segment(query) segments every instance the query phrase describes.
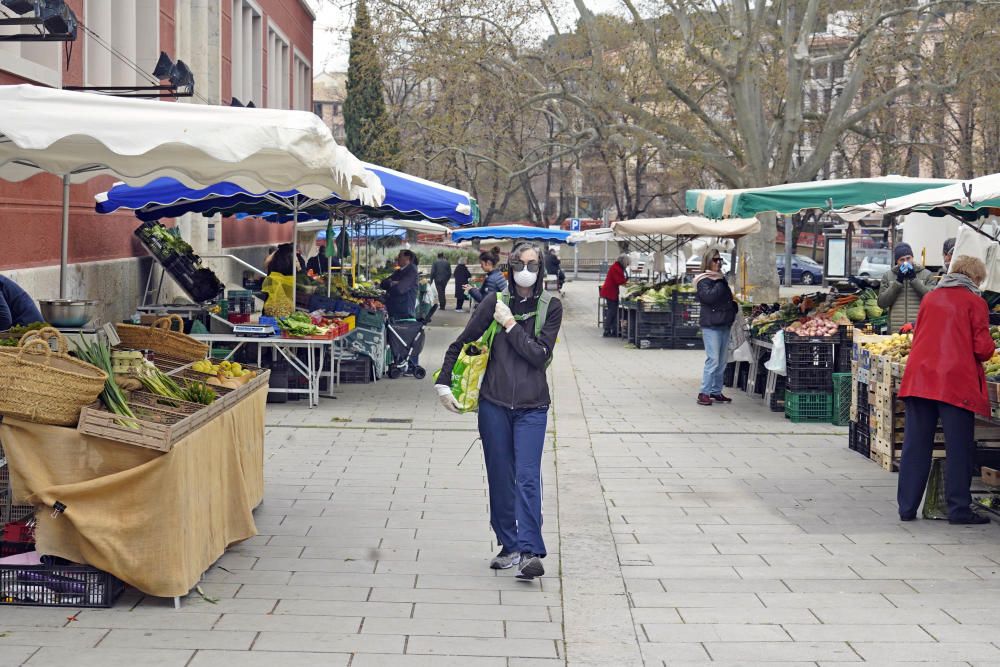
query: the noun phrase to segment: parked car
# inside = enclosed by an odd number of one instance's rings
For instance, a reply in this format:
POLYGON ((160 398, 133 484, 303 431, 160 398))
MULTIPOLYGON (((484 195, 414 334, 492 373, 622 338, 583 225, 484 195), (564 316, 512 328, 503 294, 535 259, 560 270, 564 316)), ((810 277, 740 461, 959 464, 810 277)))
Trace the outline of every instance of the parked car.
POLYGON ((877 279, 881 279, 884 274, 891 269, 891 260, 888 250, 880 251, 869 251, 861 262, 858 272, 859 277, 877 279))
MULTIPOLYGON (((808 285, 816 284, 822 282, 823 276, 823 270, 821 265, 814 260, 804 255, 796 254, 792 256, 792 282, 808 285)), ((785 255, 780 254, 776 256, 776 266, 780 280, 784 280, 785 255)))

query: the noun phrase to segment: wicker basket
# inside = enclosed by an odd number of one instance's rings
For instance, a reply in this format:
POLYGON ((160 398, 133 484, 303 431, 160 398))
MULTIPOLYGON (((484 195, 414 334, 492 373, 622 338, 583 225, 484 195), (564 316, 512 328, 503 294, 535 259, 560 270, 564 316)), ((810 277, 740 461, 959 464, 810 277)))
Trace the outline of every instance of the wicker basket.
POLYGON ((108 376, 97 367, 67 356, 65 339, 55 331, 59 352, 53 353, 45 337, 52 337, 52 330, 26 333, 23 347, 0 351, 0 414, 36 423, 75 427, 79 419, 81 408, 97 400, 108 376))
POLYGON ((208 355, 208 346, 183 333, 183 320, 175 314, 157 320, 150 326, 119 324, 116 328, 122 346, 133 349, 145 349, 183 361, 195 361, 205 359, 208 355), (172 326, 175 321, 180 325, 181 331, 173 331, 172 326))

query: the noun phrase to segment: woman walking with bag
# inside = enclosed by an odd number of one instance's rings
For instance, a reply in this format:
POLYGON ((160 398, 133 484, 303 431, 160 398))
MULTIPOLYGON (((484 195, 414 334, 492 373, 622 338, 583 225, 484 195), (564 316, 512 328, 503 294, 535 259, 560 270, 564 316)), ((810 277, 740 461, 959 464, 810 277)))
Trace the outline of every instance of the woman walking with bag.
POLYGON ((452 391, 452 370, 464 345, 481 340, 492 325, 495 330, 479 394, 478 425, 483 445, 489 488, 491 524, 501 548, 489 565, 494 569, 507 569, 518 565, 518 579, 531 580, 544 574, 542 560, 546 554, 542 533, 542 486, 540 469, 550 400, 546 374, 562 319, 562 303, 543 289, 545 272, 539 247, 527 243, 517 246, 511 253, 510 268, 515 287, 512 293, 490 293, 475 310, 463 332, 448 348, 435 388, 444 407, 454 412, 461 412, 452 391))
POLYGON ((718 249, 712 248, 704 253, 701 266, 702 273, 695 277, 696 298, 701 304, 699 323, 701 327, 706 355, 701 388, 697 398, 698 404, 708 406, 715 402, 728 403, 732 401, 722 393, 722 386, 731 327, 735 320, 738 307, 731 290, 722 271, 722 258, 718 249))

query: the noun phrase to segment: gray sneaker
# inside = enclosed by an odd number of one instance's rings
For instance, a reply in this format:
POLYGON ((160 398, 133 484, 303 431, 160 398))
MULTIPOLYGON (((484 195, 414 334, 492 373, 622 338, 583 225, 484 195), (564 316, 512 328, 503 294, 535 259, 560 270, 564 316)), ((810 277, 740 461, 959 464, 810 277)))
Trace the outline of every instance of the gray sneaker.
POLYGON ((491 560, 490 565, 491 569, 500 570, 508 569, 520 563, 521 561, 521 554, 518 552, 509 552, 502 548, 495 557, 491 560))
POLYGON ((520 566, 515 577, 521 580, 529 581, 544 575, 544 569, 541 558, 533 554, 523 554, 520 561, 520 566))

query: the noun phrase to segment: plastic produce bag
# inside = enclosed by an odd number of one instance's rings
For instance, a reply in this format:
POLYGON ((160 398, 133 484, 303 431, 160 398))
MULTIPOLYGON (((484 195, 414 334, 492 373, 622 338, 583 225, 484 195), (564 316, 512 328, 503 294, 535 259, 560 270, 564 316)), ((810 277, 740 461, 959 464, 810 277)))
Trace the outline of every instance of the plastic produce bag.
POLYGON ((294 302, 294 280, 292 276, 288 276, 278 273, 271 273, 263 280, 262 289, 268 296, 263 309, 263 314, 274 317, 287 317, 295 311, 294 302))
MULTIPOLYGON (((498 327, 497 323, 493 322, 479 340, 464 345, 452 369, 451 390, 461 412, 469 412, 476 411, 478 407, 480 389, 485 373, 489 358, 492 341, 498 327)), ((440 370, 433 373, 436 381, 440 370)))
POLYGON ((770 358, 765 364, 766 369, 780 375, 786 375, 786 360, 783 330, 777 332, 772 339, 772 350, 770 358))
POLYGON ((938 520, 947 519, 948 515, 945 493, 945 458, 934 458, 932 463, 924 498, 922 513, 923 519, 938 520))

